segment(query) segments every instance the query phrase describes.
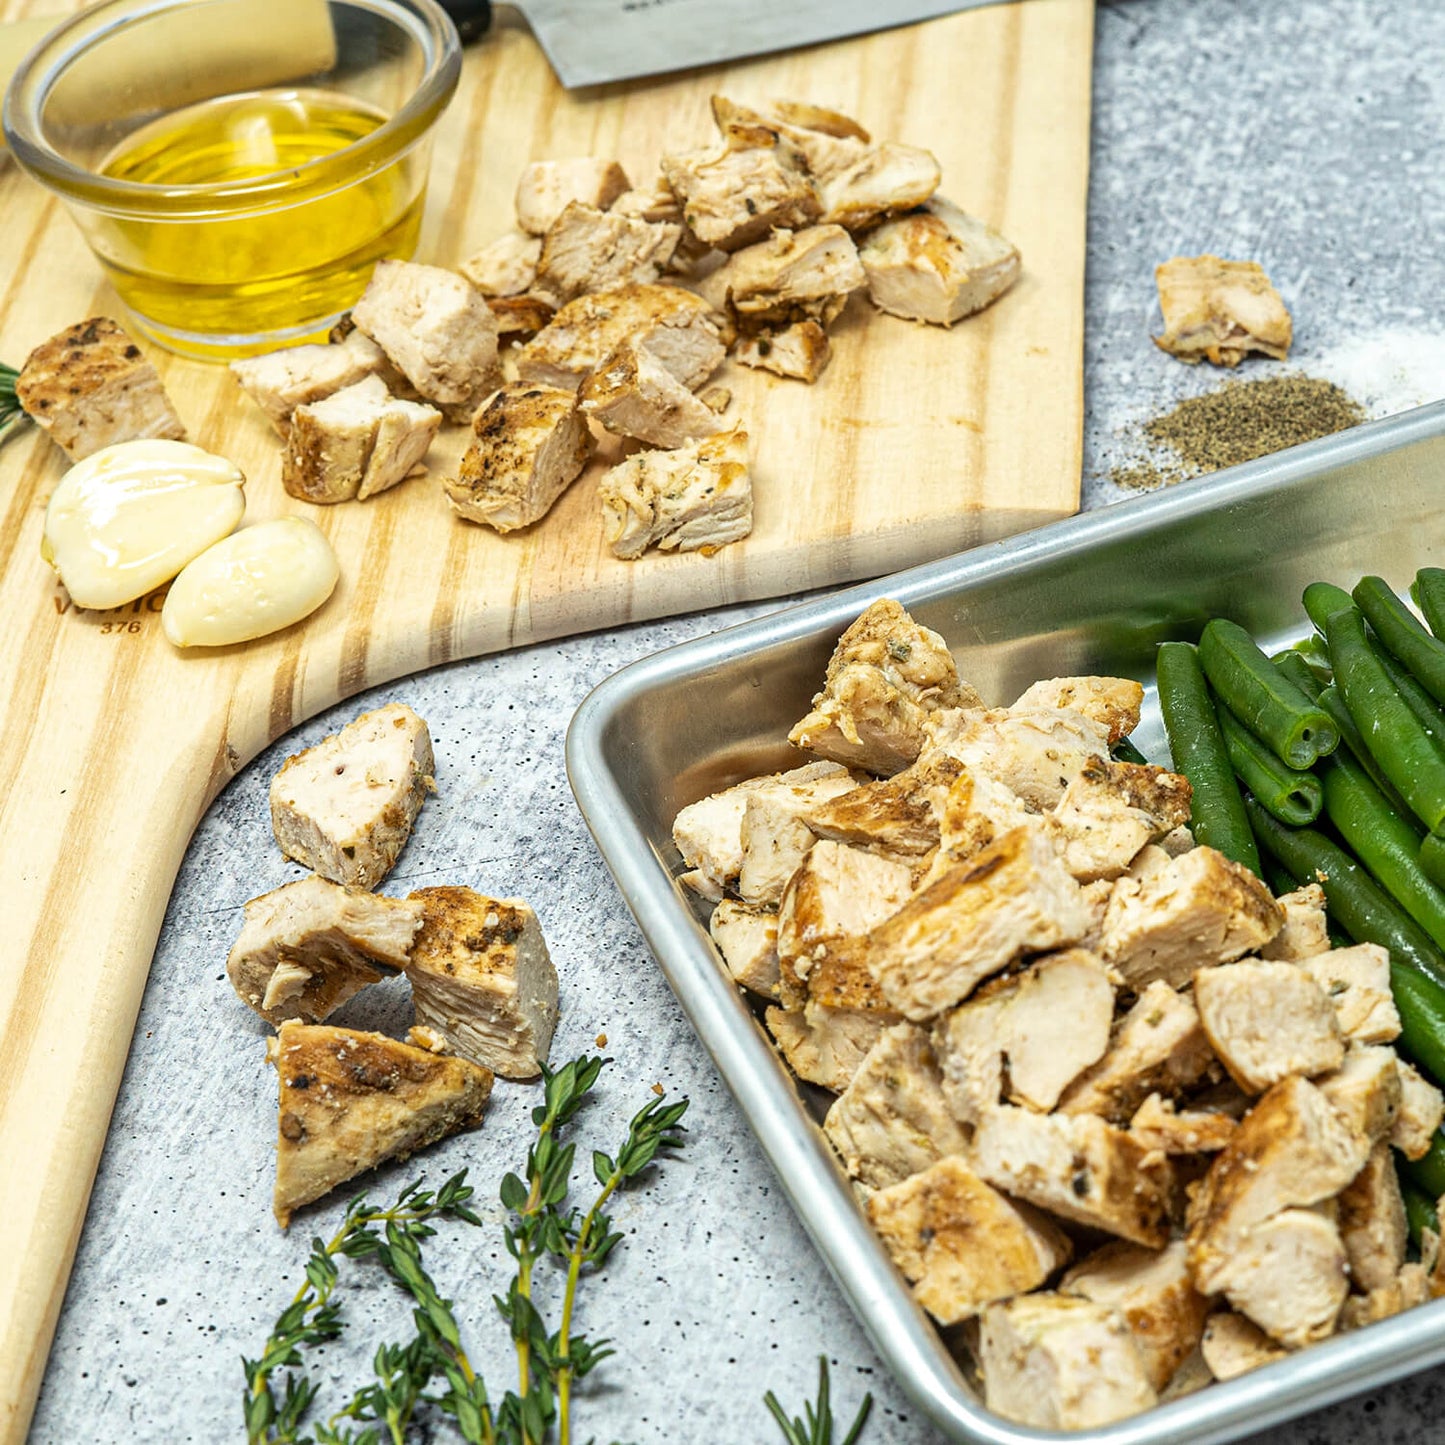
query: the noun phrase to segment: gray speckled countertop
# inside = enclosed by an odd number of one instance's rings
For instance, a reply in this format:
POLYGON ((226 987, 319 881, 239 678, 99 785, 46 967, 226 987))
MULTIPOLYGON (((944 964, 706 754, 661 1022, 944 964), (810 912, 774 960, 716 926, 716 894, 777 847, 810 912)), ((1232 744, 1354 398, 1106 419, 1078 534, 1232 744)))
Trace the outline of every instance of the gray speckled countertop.
MULTIPOLYGON (((869 1388, 878 1402, 868 1440, 915 1445, 938 1438, 878 1366, 656 969, 573 804, 563 769, 564 728, 586 691, 621 665, 667 645, 768 610, 777 603, 639 626, 440 669, 357 698, 302 727, 238 775, 199 826, 172 896, 32 1431, 36 1445, 121 1441, 209 1442, 240 1438, 241 1354, 256 1351, 299 1276, 309 1233, 332 1226, 339 1206, 317 1208, 284 1237, 269 1218, 275 1085, 262 1061, 263 1025, 236 1002, 222 968, 246 899, 301 874, 279 857, 266 826, 266 787, 282 757, 386 699, 406 700, 431 722, 440 785, 385 892, 448 880, 533 901, 562 975, 563 1013, 553 1060, 591 1049, 602 1032, 612 1059, 586 1126, 587 1147, 611 1140, 654 1081, 692 1098, 690 1150, 615 1212, 626 1242, 583 1304, 583 1325, 620 1343, 579 1405, 580 1434, 643 1442, 778 1439, 760 1401, 769 1385, 800 1409, 821 1352, 833 1360, 835 1395, 848 1408, 869 1388)), ((1218 373, 1175 365, 1148 342, 1156 260, 1206 250, 1261 260, 1292 306, 1297 342, 1290 366, 1342 382, 1378 416, 1445 395, 1445 27, 1435 1, 1133 0, 1101 7, 1097 23, 1086 339, 1085 506, 1116 500, 1108 470, 1137 452, 1137 423, 1178 398, 1218 384, 1218 373)), ((379 1197, 421 1167, 435 1181, 466 1165, 490 1213, 485 1230, 447 1230, 430 1259, 500 1390, 510 1361, 489 1298, 507 1277, 494 1194, 501 1172, 522 1162, 536 1090, 502 1083, 484 1126, 370 1182, 379 1197)), ((1269 1433, 1277 1445, 1340 1445, 1354 1437, 1419 1445, 1439 1438, 1445 1375, 1439 1371, 1269 1433)), ((355 1342, 322 1357, 323 1382, 358 1382, 372 1341, 407 1324, 396 1294, 371 1282, 346 1294, 355 1342)), ((405 1000, 385 985, 343 1012, 345 1022, 404 1028, 405 1000)))

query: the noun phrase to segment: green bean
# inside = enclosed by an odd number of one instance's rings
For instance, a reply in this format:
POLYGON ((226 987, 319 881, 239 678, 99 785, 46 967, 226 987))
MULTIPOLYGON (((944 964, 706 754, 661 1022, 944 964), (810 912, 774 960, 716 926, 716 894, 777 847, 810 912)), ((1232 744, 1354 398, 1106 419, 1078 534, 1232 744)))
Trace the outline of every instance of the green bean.
POLYGON ((1375 576, 1364 576, 1351 594, 1384 646, 1437 703, 1445 703, 1445 642, 1431 635, 1382 578, 1375 576))
POLYGON ((1118 741, 1113 745, 1112 752, 1113 759, 1138 765, 1147 765, 1148 761, 1128 737, 1120 737, 1118 741))
POLYGON ((1437 1131, 1426 1154, 1418 1160, 1407 1160, 1400 1156, 1398 1161, 1402 1173, 1409 1178, 1410 1182, 1430 1199, 1438 1200, 1445 1192, 1445 1133, 1437 1131))
POLYGON ((1307 614, 1320 634, 1325 634, 1327 617, 1333 612, 1354 606, 1353 599, 1349 593, 1343 589, 1328 583, 1317 582, 1308 585, 1304 590, 1303 601, 1307 614))
POLYGON ((1169 642, 1159 645, 1156 666, 1159 700, 1175 769, 1186 777, 1192 786, 1191 827, 1197 842, 1214 848, 1259 875, 1261 863, 1195 647, 1187 643, 1169 642))
POLYGON ((1426 834, 1420 845, 1419 856, 1419 863, 1428 878, 1440 887, 1445 888, 1445 839, 1436 834, 1426 834))
POLYGON ((1331 667, 1327 648, 1321 635, 1317 633, 1311 633, 1290 650, 1304 662, 1312 677, 1317 679, 1315 685, 1319 686, 1328 681, 1331 667))
POLYGON ((1445 818, 1445 757, 1394 687, 1367 639, 1362 614, 1354 607, 1331 614, 1327 620, 1327 639, 1335 666, 1337 684, 1346 705, 1380 768, 1418 817, 1432 831, 1438 831, 1445 818))
POLYGON ((1433 634, 1439 639, 1445 639, 1445 568, 1426 567, 1419 569, 1410 590, 1412 596, 1421 610, 1433 634))
POLYGON ((1371 645, 1385 673, 1426 732, 1430 735, 1445 759, 1445 715, 1431 696, 1399 661, 1372 637, 1371 645))
POLYGON ((1392 957, 1390 966, 1391 988, 1401 1021, 1399 1043, 1416 1064, 1437 1084, 1445 1080, 1445 987, 1413 968, 1401 964, 1392 957))
POLYGON ((1239 722, 1227 708, 1221 705, 1216 708, 1219 725, 1231 763, 1239 779, 1263 806, 1281 821, 1291 826, 1301 826, 1314 821, 1321 809, 1323 798, 1320 780, 1312 773, 1289 768, 1239 722))
POLYGON ((1332 684, 1321 691, 1317 702, 1335 721, 1343 742, 1394 810, 1420 832, 1424 831, 1409 806, 1382 771, 1367 746, 1336 687, 1332 684))
POLYGON ((1338 742, 1338 733, 1329 717, 1311 702, 1310 698, 1274 667, 1245 630, 1229 620, 1215 618, 1205 626, 1199 642, 1199 661, 1209 682, 1225 706, 1287 766, 1297 769, 1309 768, 1321 756, 1332 752, 1338 742))
POLYGON ((1270 659, 1277 669, 1312 701, 1316 701, 1325 683, 1300 650, 1292 649, 1275 655, 1270 659))
POLYGON ((1439 1236, 1439 1224, 1436 1203, 1409 1179, 1401 1179, 1400 1184, 1410 1241, 1418 1249, 1424 1232, 1428 1230, 1439 1236))

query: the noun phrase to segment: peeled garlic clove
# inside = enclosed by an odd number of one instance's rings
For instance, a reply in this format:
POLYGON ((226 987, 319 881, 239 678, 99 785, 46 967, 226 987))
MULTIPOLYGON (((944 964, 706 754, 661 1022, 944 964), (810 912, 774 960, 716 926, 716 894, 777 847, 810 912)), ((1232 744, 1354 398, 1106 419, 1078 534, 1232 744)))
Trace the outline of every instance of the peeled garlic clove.
POLYGON ((286 517, 246 528, 215 544, 187 565, 172 584, 162 609, 162 625, 169 640, 178 647, 222 646, 250 640, 286 628, 316 610, 331 595, 339 576, 339 565, 330 544, 314 523, 301 517, 286 517))
POLYGON ((235 529, 245 511, 244 474, 231 462, 186 442, 146 438, 105 447, 71 467, 57 486, 47 509, 41 555, 58 573, 77 607, 107 609, 141 597, 171 579, 192 559, 235 529))

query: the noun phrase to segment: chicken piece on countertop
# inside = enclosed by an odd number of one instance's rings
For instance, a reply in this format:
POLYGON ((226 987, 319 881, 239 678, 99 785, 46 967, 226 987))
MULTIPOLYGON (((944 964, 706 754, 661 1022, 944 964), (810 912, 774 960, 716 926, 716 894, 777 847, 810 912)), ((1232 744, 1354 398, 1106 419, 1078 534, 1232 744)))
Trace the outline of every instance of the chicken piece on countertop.
POLYGON ((855 161, 827 179, 820 187, 823 223, 837 223, 857 233, 883 218, 921 206, 933 199, 942 177, 938 159, 925 149, 888 140, 869 149, 855 161))
POLYGON ((1158 1251, 1123 1242, 1108 1243, 1072 1267, 1058 1285, 1059 1293, 1085 1298, 1120 1311, 1127 1320, 1153 1389, 1161 1392, 1200 1343, 1210 1302, 1195 1290, 1189 1275, 1184 1242, 1176 1239, 1158 1251))
POLYGON ((1338 1320, 1337 1328, 1341 1332, 1365 1327, 1426 1303, 1439 1296, 1432 1285, 1429 1272, 1418 1262, 1404 1265, 1390 1281, 1363 1294, 1352 1295, 1346 1299, 1338 1320))
POLYGON ((269 787, 272 828, 283 853, 334 882, 371 890, 387 875, 403 848, 428 791, 434 791, 434 755, 427 725, 409 706, 393 703, 364 714, 309 749, 288 757, 269 787))
POLYGON ((1115 1308, 1069 1295, 1039 1292, 988 1306, 983 1312, 978 1351, 986 1408, 1006 1418, 1035 1428, 1076 1430, 1105 1425, 1138 1414, 1158 1402, 1127 1319, 1115 1308))
POLYGON ((1214 1313, 1206 1321, 1201 1347, 1204 1359, 1216 1381, 1226 1381, 1288 1357, 1289 1352, 1279 1345, 1245 1317, 1227 1310, 1214 1313))
POLYGON ((846 1089, 884 1030, 900 1022, 896 1014, 870 1009, 831 1008, 811 1002, 796 1012, 770 1006, 765 1013, 765 1022, 789 1066, 799 1078, 839 1094, 846 1089))
POLYGON ((815 182, 821 184, 855 164, 867 154, 871 136, 859 123, 839 112, 805 103, 775 100, 754 108, 716 94, 711 99, 713 116, 720 130, 725 133, 730 125, 768 128, 779 134, 801 153, 815 182))
POLYGON ((997 230, 936 195, 922 209, 887 220, 869 233, 859 246, 859 259, 866 275, 869 298, 879 310, 901 318, 947 327, 988 307, 1015 284, 1022 270, 1019 250, 997 230))
POLYGON ((789 742, 823 756, 888 776, 915 762, 926 740, 924 722, 935 710, 982 706, 974 689, 961 682, 947 645, 937 633, 916 623, 897 601, 883 597, 869 606, 840 637, 827 667, 824 689, 812 699, 812 711, 790 730, 789 742))
POLYGON ((1275 359, 1286 360, 1292 339, 1292 320, 1279 295, 1258 263, 1229 261, 1207 254, 1196 257, 1176 257, 1156 267, 1155 272, 1165 331, 1153 340, 1162 350, 1191 365, 1205 358, 1217 366, 1235 367, 1251 350, 1275 359))
POLYGON ((443 480, 447 501, 460 516, 505 533, 531 525, 543 517, 580 474, 592 454, 593 438, 578 408, 575 392, 532 382, 514 382, 502 387, 477 411, 472 421, 473 440, 461 461, 457 477, 443 480))
POLYGON ((561 307, 548 325, 523 349, 518 359, 519 379, 576 390, 622 341, 630 338, 647 347, 683 385, 695 390, 718 368, 727 353, 720 338, 719 319, 702 297, 676 286, 632 284, 580 297, 561 307))
POLYGON ((267 1048, 279 1074, 279 1112, 274 1212, 283 1230, 296 1209, 323 1196, 337 1185, 391 1158, 403 1159, 419 1149, 480 1122, 493 1086, 493 1073, 464 1059, 442 1056, 376 1033, 288 1021, 267 1048))
POLYGON ((853 779, 847 772, 827 775, 801 786, 758 790, 747 799, 740 830, 743 858, 737 881, 737 892, 744 902, 779 905, 787 886, 818 839, 810 824, 813 809, 853 790, 853 779))
POLYGON ((378 262, 365 293, 351 310, 355 326, 377 343, 422 399, 436 405, 451 422, 468 422, 479 403, 503 382, 498 356, 496 323, 483 297, 457 273, 434 266, 387 259, 378 262))
POLYGON ((632 186, 622 166, 616 162, 592 157, 578 157, 533 162, 524 167, 519 178, 515 195, 515 209, 521 231, 542 237, 570 203, 577 202, 605 211, 632 186))
POLYGON ((558 979, 539 922, 530 907, 520 899, 492 899, 465 887, 445 886, 417 889, 407 897, 422 906, 422 924, 406 966, 420 1023, 442 1035, 456 1053, 509 1079, 535 1079, 545 1063, 558 1014, 558 979))
POLYGON ((111 318, 94 317, 69 327, 31 350, 15 382, 15 397, 26 412, 73 463, 107 446, 127 441, 152 438, 186 440, 186 432, 154 367, 130 336, 111 318))
POLYGON ((822 1127, 851 1177, 880 1190, 919 1173, 946 1156, 967 1154, 967 1136, 949 1111, 943 1095, 939 1067, 925 1030, 903 1022, 883 1031, 842 1094, 829 1109, 822 1127))
POLYGON ((1147 985, 1127 1014, 1114 1027, 1106 1054, 1072 1082, 1057 1106, 1064 1113, 1094 1113, 1119 1126, 1128 1123, 1148 1096, 1161 1093, 1173 1098, 1202 1081, 1215 1060, 1192 999, 1159 980, 1147 985))
POLYGON ((1172 1102, 1155 1093, 1149 1095, 1135 1112, 1128 1125, 1130 1134, 1147 1149, 1169 1156, 1181 1156, 1219 1152, 1231 1142, 1239 1122, 1228 1113, 1202 1110, 1177 1110, 1172 1102))
POLYGON ((826 326, 841 308, 847 296, 867 283, 852 236, 839 225, 811 226, 798 231, 776 230, 766 239, 732 253, 725 263, 698 285, 699 290, 719 313, 732 313, 745 334, 810 318, 826 326))
POLYGON ((423 913, 419 905, 348 888, 314 875, 285 885, 246 903, 244 925, 229 953, 226 969, 239 998, 274 1026, 291 1019, 319 1023, 365 986, 400 971, 406 964, 423 913))
POLYGON ((719 902, 710 919, 709 932, 731 976, 738 984, 764 997, 775 1000, 779 997, 779 964, 777 948, 777 913, 775 908, 743 903, 729 898, 719 902))
POLYGON ((541 236, 512 230, 504 234, 476 253, 458 267, 460 274, 486 298, 514 297, 531 290, 536 280, 538 264, 542 251, 541 236))
POLYGON ((555 309, 550 300, 529 294, 515 296, 490 298, 487 303, 497 327, 500 342, 518 338, 531 339, 547 327, 555 316, 555 309))
POLYGON ((287 437, 293 412, 300 406, 315 403, 383 371, 389 366, 384 352, 366 335, 353 329, 339 342, 291 347, 231 362, 228 368, 242 390, 260 407, 283 440, 287 437))
POLYGON ((1048 814, 1044 824, 1069 871, 1082 883, 1113 879, 1125 872, 1143 847, 1189 821, 1192 789, 1186 777, 1159 767, 1091 758, 1069 782, 1057 806, 1048 814))
POLYGON ((672 258, 683 233, 680 225, 668 223, 652 224, 574 201, 569 203, 545 233, 533 288, 540 294, 563 304, 583 294, 605 291, 629 284, 650 284, 657 281, 672 258))
POLYGON ((1011 706, 1009 711, 1061 710, 1081 713, 1107 729, 1107 741, 1110 748, 1134 732, 1139 723, 1143 698, 1143 686, 1133 679, 1106 676, 1091 675, 1060 677, 1041 680, 1028 687, 1011 706))
POLYGON ((1425 1155, 1445 1116, 1445 1096, 1412 1066, 1401 1059, 1398 1063, 1401 1092, 1400 1106, 1391 1130, 1390 1142, 1409 1159, 1417 1160, 1425 1155))
POLYGON ((1186 985, 1200 967, 1235 960, 1258 949, 1280 930, 1283 914, 1263 884, 1252 872, 1205 845, 1180 855, 1142 881, 1122 877, 1115 886, 1104 921, 1103 955, 1136 990, 1159 978, 1178 988, 1186 985))
POLYGON ((1344 1059, 1345 1043, 1332 1002, 1311 975, 1294 963, 1248 960, 1199 970, 1194 974, 1194 997, 1203 1029, 1213 1049, 1235 1082, 1248 1093, 1261 1093, 1288 1076, 1297 1074, 1312 1077, 1337 1069, 1344 1059))
POLYGON ((1390 1145, 1383 1141, 1374 1147, 1364 1167, 1338 1197, 1339 1226, 1354 1286, 1363 1293, 1392 1284, 1405 1262, 1408 1233, 1404 1202, 1390 1145))
POLYGON ((320 504, 364 500, 401 482, 420 465, 441 425, 442 413, 430 406, 391 397, 381 379, 373 374, 320 400, 298 406, 292 414, 282 462, 282 484, 290 496, 320 504))
POLYGON ((1277 901, 1284 916, 1284 923, 1278 934, 1259 950, 1261 956, 1270 960, 1303 960, 1328 951, 1332 946, 1328 933, 1324 890, 1317 882, 1278 897, 1277 901))
POLYGON ((616 558, 635 561, 652 545, 664 551, 700 551, 706 556, 751 534, 753 523, 753 496, 748 461, 748 434, 740 425, 671 450, 639 452, 605 472, 597 485, 605 538, 616 558))
POLYGON ((1034 1289, 1068 1259, 1072 1249, 1066 1235, 1042 1213, 1010 1200, 977 1177, 960 1157, 946 1157, 901 1182, 882 1188, 868 1199, 866 1213, 899 1270, 911 1284, 916 1301, 944 1326, 972 1318, 985 1305, 1034 1289))
POLYGON ((1390 986, 1390 956, 1386 949, 1377 944, 1366 943, 1328 951, 1296 962, 1298 968, 1312 977, 1326 994, 1336 1013, 1340 1029, 1348 1040, 1366 1044, 1387 1044, 1400 1036, 1401 1022, 1390 986))
POLYGON ((739 364, 810 384, 815 383, 831 359, 831 345, 823 325, 810 319, 794 323, 779 330, 766 330, 758 334, 741 338, 734 348, 733 357, 739 364))
POLYGON ((1332 1073, 1319 1077, 1315 1082, 1335 1111, 1348 1127, 1373 1143, 1390 1138, 1401 1108, 1403 1091, 1402 1069, 1407 1068, 1391 1048, 1385 1046, 1352 1044, 1347 1050, 1341 1066, 1332 1073))
POLYGON ((962 764, 945 756, 925 757, 890 778, 868 782, 841 793, 814 807, 807 817, 808 826, 816 836, 860 847, 903 862, 920 861, 940 846, 942 817, 952 787, 962 772, 962 764))
POLYGON ((978 984, 1024 955, 1070 947, 1080 940, 1090 920, 1077 884, 1064 869, 1052 847, 1036 830, 1021 828, 1007 834, 968 861, 956 864, 913 896, 895 914, 873 928, 859 946, 890 1004, 914 1021, 923 1021, 965 1000, 978 984))
POLYGON ((646 345, 625 338, 583 383, 579 395, 580 411, 616 435, 633 438, 669 451, 720 432, 726 426, 712 410, 677 379, 646 345))
POLYGON ((1047 1112, 1082 1071, 1097 1062, 1108 1046, 1115 991, 1099 959, 1082 949, 1073 949, 1045 956, 1026 969, 992 981, 956 1009, 936 1021, 932 1039, 942 1072, 944 1093, 956 1119, 975 1125, 1002 1100, 1047 1112))

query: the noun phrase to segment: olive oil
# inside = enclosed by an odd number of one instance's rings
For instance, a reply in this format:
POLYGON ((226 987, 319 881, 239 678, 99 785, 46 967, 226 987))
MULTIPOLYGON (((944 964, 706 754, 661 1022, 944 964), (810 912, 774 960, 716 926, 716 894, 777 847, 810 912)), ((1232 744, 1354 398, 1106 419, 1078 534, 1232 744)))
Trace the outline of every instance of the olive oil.
POLYGON ((363 163, 354 168, 313 166, 363 138, 385 122, 387 115, 347 95, 312 89, 256 91, 195 105, 153 122, 128 137, 100 166, 102 175, 159 188, 222 186, 220 191, 188 195, 177 190, 174 211, 158 208, 144 219, 100 214, 89 221, 90 239, 120 296, 162 344, 195 354, 220 355, 260 350, 322 330, 362 294, 376 260, 413 254, 424 205, 425 146, 414 147, 368 175, 363 163))

